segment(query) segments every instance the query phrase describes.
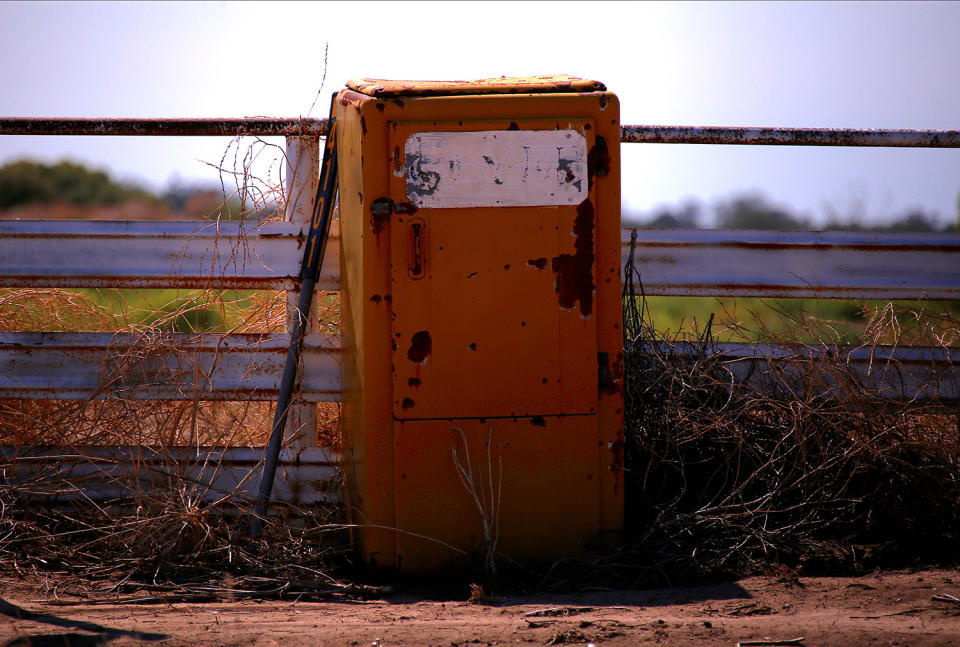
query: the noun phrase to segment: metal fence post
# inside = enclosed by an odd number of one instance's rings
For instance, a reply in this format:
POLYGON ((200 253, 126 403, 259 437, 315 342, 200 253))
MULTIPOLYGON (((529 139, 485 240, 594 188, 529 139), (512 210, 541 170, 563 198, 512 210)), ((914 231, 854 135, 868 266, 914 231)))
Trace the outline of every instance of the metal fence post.
MULTIPOLYGON (((299 240, 306 241, 319 180, 320 144, 318 137, 307 137, 287 136, 286 141, 286 169, 285 187, 286 199, 285 220, 300 226, 299 240)), ((299 450, 316 445, 317 412, 315 403, 298 403, 289 408, 285 442, 291 448, 299 450)), ((297 310, 298 292, 289 290, 286 294, 287 332, 292 331, 294 318, 301 315, 297 310)), ((312 311, 308 319, 307 333, 314 332, 315 324, 312 311)))

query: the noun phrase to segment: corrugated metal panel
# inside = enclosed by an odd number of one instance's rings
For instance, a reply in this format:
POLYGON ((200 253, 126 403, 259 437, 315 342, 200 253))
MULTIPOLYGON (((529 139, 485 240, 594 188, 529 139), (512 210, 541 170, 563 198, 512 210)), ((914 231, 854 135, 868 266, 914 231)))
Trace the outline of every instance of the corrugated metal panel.
MULTIPOLYGON (((0 486, 16 486, 17 494, 27 500, 48 505, 87 502, 121 504, 156 495, 169 496, 170 484, 186 486, 188 495, 196 501, 212 502, 228 496, 232 502, 252 502, 256 496, 259 469, 264 449, 253 447, 212 448, 129 446, 114 447, 96 446, 46 449, 0 446, 0 460, 3 468, 0 474, 0 486)), ((328 448, 313 447, 300 450, 282 450, 272 500, 295 505, 306 505, 340 501, 339 453, 328 448)))
MULTIPOLYGON (((640 274, 645 295, 844 298, 867 299, 960 299, 960 234, 945 234, 829 232, 799 232, 637 229, 634 263, 640 274)), ((631 229, 622 231, 622 262, 628 263, 631 246, 631 229)))
MULTIPOLYGON (((871 347, 729 343, 707 344, 682 342, 661 345, 658 352, 693 358, 705 356, 720 362, 729 372, 718 376, 718 380, 747 384, 762 390, 768 396, 793 400, 837 396, 843 388, 858 385, 864 387, 857 392, 864 398, 876 397, 903 400, 925 400, 956 401, 960 396, 960 373, 957 368, 960 357, 960 348, 900 347, 881 346, 871 347)), ((858 400, 855 396, 844 398, 856 406, 858 400)))
MULTIPOLYGON (((276 222, 262 224, 228 221, 40 221, 0 221, 0 287, 76 287, 294 289, 300 272, 299 227, 296 223, 276 222)), ((339 288, 339 243, 331 239, 318 288, 332 290, 339 288)))
MULTIPOLYGON (((288 334, 234 334, 230 335, 71 333, 23 333, 0 333, 0 398, 45 399, 77 399, 112 397, 131 399, 185 400, 276 400, 289 340, 288 334)), ((306 335, 303 353, 302 398, 308 402, 340 400, 341 384, 339 337, 316 334, 306 335)))

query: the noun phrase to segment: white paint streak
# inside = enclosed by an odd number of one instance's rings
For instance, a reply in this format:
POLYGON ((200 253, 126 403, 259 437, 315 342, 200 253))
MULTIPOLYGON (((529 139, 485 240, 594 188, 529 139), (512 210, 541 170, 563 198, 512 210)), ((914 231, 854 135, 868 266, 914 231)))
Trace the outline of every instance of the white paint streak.
POLYGON ((587 145, 584 136, 575 130, 518 131, 442 132, 424 132, 411 135, 404 146, 407 198, 419 208, 448 208, 577 205, 588 196, 587 163, 587 145))

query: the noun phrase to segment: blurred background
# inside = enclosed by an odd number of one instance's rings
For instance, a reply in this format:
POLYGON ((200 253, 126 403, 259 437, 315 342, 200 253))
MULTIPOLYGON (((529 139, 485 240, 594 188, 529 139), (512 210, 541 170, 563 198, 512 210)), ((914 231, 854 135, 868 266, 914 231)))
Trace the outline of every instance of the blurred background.
MULTIPOLYGON (((352 78, 461 79, 563 73, 601 80, 620 97, 623 124, 863 128, 952 129, 960 128, 960 84, 955 83, 960 51, 960 3, 746 3, 460 2, 454 3, 0 2, 0 115, 43 117, 326 117, 330 95, 352 78)), ((624 226, 792 230, 837 229, 900 232, 945 232, 960 229, 960 149, 905 149, 626 144, 621 149, 624 226)), ((282 211, 283 138, 0 136, 0 219, 75 218, 125 220, 271 217, 282 211)), ((712 314, 718 323, 710 333, 724 339, 759 339, 768 331, 801 330, 803 342, 819 337, 796 321, 828 325, 831 336, 848 343, 861 339, 886 303, 790 299, 770 300, 661 297, 648 300, 658 328, 668 335, 698 335, 712 314)), ((144 290, 135 294, 80 291, 125 322, 167 321, 182 331, 228 329, 232 317, 190 293, 144 290), (187 308, 194 318, 169 315, 187 308)), ((954 317, 960 302, 931 304, 901 303, 897 307, 954 317)), ((251 295, 232 295, 245 307, 251 295)))
MULTIPOLYGON (((960 60, 960 3, 604 3, 600 2, 508 3, 105 3, 7 2, 0 5, 0 113, 4 116, 87 116, 158 117, 325 116, 330 95, 352 77, 463 79, 508 75, 564 73, 599 79, 620 96, 625 124, 956 129, 960 113, 960 84, 955 83, 956 62, 960 60)), ((623 205, 625 225, 778 228, 853 228, 936 231, 957 227, 960 186, 960 150, 812 148, 633 144, 624 146, 623 205)), ((22 185, 31 175, 76 185, 79 177, 122 185, 119 193, 92 189, 59 202, 113 207, 95 217, 198 217, 236 186, 235 173, 249 174, 268 184, 280 184, 282 141, 236 142, 227 138, 1 137, 0 142, 2 217, 38 217, 18 209, 34 199, 10 193, 10 181, 22 185), (138 202, 136 215, 115 205, 138 202)), ((93 217, 89 212, 61 206, 60 217, 93 217)))

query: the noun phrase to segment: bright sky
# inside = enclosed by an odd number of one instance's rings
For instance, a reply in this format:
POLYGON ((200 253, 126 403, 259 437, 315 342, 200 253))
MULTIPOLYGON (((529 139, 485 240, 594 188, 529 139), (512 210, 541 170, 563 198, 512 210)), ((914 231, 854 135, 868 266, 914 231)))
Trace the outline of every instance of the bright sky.
MULTIPOLYGON (((226 117, 307 115, 324 77, 324 49, 329 42, 326 82, 311 116, 325 116, 330 94, 353 77, 447 79, 561 73, 599 79, 620 96, 623 124, 960 129, 960 3, 603 3, 599 2, 379 3, 26 3, 0 2, 0 116, 226 117)), ((856 211, 871 219, 893 218, 913 206, 940 213, 943 222, 955 220, 960 182, 960 150, 732 147, 624 144, 623 190, 625 211, 645 211, 693 197, 709 206, 722 197, 753 190, 818 220, 829 210, 844 214, 856 211)), ((220 163, 229 140, 218 138, 0 137, 0 163, 24 156, 45 160, 77 159, 160 190, 173 178, 216 180, 217 172, 202 162, 220 163)), ((274 153, 268 148, 259 155, 264 174, 274 153)))

